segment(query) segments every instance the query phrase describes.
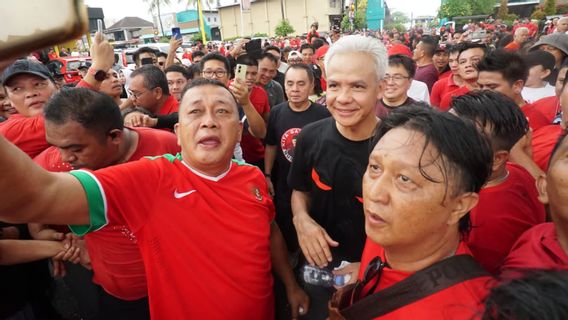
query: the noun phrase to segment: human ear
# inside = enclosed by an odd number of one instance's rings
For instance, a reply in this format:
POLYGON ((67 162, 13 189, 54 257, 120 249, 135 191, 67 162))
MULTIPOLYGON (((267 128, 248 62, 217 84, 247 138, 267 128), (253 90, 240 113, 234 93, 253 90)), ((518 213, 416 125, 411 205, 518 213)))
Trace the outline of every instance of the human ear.
POLYGON ((478 193, 472 192, 467 192, 457 196, 456 198, 452 200, 453 204, 453 209, 448 220, 448 225, 457 225, 460 219, 473 209, 477 204, 479 200, 479 196, 478 193))
POLYGON ((540 202, 544 204, 548 204, 548 200, 546 174, 540 174, 536 181, 536 185, 538 193, 538 198, 540 202))

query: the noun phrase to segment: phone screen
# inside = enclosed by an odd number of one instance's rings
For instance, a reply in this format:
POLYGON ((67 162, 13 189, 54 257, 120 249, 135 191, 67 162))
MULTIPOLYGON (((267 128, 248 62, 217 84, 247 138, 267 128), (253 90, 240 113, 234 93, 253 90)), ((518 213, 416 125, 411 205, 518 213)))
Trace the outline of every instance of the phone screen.
POLYGON ((144 65, 153 64, 153 58, 145 58, 141 59, 141 65, 144 65))
POLYGON ((172 37, 174 37, 176 39, 182 39, 182 37, 181 32, 179 27, 174 27, 171 29, 172 33, 172 37))

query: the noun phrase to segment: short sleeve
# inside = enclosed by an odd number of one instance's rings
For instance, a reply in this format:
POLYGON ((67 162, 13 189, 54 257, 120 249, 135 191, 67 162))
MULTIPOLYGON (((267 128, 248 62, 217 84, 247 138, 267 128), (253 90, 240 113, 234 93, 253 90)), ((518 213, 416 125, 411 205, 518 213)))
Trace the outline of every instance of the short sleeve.
POLYGON ((311 132, 310 127, 303 129, 298 136, 296 142, 296 146, 294 152, 294 159, 292 162, 288 176, 288 183, 291 188, 299 191, 308 192, 311 188, 309 171, 312 165, 309 153, 310 149, 314 147, 311 143, 311 132))
POLYGON ((127 225, 131 231, 135 233, 143 227, 148 219, 148 215, 152 210, 161 179, 161 169, 157 164, 168 161, 163 158, 157 157, 152 160, 144 159, 106 168, 93 172, 82 170, 69 172, 78 179, 86 193, 89 209, 90 225, 83 225, 69 226, 74 233, 81 235, 99 230, 108 224, 127 225))

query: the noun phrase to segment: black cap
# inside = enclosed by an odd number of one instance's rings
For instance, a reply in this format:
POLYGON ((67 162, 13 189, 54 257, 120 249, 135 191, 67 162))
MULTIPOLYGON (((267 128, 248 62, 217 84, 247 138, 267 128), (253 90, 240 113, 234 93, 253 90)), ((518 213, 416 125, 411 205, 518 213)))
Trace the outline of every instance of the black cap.
POLYGON ((525 62, 529 68, 535 66, 540 65, 546 70, 553 70, 555 66, 555 57, 551 53, 541 50, 535 50, 530 52, 526 55, 524 57, 525 62))
POLYGON ((41 78, 55 82, 50 72, 46 66, 39 62, 31 61, 33 60, 21 59, 23 60, 18 60, 11 65, 3 72, 2 77, 2 83, 6 84, 15 76, 21 74, 30 74, 35 75, 41 78))

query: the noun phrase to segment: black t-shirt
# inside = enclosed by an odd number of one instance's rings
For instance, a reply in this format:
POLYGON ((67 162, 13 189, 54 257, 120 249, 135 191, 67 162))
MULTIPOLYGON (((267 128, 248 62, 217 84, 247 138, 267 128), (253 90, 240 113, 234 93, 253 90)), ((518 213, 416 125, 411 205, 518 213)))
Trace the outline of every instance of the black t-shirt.
POLYGON ((305 127, 297 138, 294 161, 292 164, 288 178, 289 185, 293 189, 309 193, 311 200, 310 216, 327 231, 331 238, 340 243, 338 247, 330 247, 334 258, 332 266, 338 265, 343 260, 352 261, 360 261, 366 237, 364 227, 364 218, 362 202, 362 178, 368 163, 371 138, 363 141, 352 141, 347 139, 340 134, 333 118, 327 118, 311 124, 305 127))
POLYGON ((287 183, 287 177, 294 155, 295 141, 302 128, 311 123, 330 116, 328 110, 323 106, 313 103, 304 111, 300 112, 293 111, 289 106, 288 102, 283 102, 271 109, 265 140, 266 145, 277 146, 277 152, 275 166, 279 169, 274 171, 276 175, 273 179, 276 195, 275 203, 276 207, 276 220, 282 232, 287 244, 289 250, 293 252, 297 247, 296 231, 292 223, 292 215, 290 202, 291 194, 291 189, 287 183))

